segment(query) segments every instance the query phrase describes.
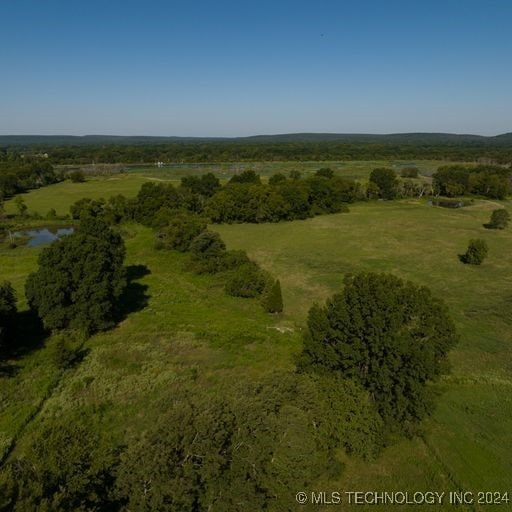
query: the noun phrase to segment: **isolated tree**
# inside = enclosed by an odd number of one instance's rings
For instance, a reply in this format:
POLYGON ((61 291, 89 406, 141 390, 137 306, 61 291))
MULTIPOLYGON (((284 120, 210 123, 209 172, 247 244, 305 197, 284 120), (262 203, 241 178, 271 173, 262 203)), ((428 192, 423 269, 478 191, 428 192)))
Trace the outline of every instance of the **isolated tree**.
POLYGON ((491 229, 504 229, 507 227, 510 220, 510 215, 508 211, 504 209, 497 209, 492 212, 491 217, 489 223, 485 225, 486 228, 491 229))
POLYGON ((9 338, 9 332, 14 324, 14 319, 17 311, 16 304, 16 294, 10 282, 6 281, 0 283, 0 346, 8 344, 9 338))
POLYGON ((283 310, 283 302, 281 290, 280 281, 276 280, 268 284, 267 288, 264 292, 262 299, 262 305, 265 311, 269 313, 281 313, 283 310))
POLYGON ((460 261, 466 264, 476 265, 480 265, 484 260, 487 256, 488 252, 488 245, 484 240, 480 239, 472 239, 469 243, 466 253, 459 256, 460 261))
POLYGON ((113 231, 101 219, 85 218, 75 233, 54 242, 40 253, 38 270, 29 276, 26 283, 26 294, 30 307, 37 311, 45 326, 50 329, 72 328, 89 333, 111 327, 114 323, 118 303, 126 284, 123 262, 125 254, 124 242, 119 234, 113 231))
POLYGON ((176 212, 170 219, 167 225, 159 231, 158 238, 161 243, 163 248, 170 249, 174 249, 183 252, 188 251, 191 243, 199 234, 206 230, 207 225, 205 221, 200 217, 183 212, 176 212))
POLYGON ((80 170, 74 170, 76 171, 71 171, 68 175, 70 180, 74 183, 81 183, 86 181, 85 178, 85 174, 80 170))
POLYGON ((25 217, 27 213, 28 208, 22 196, 17 196, 14 201, 19 214, 21 217, 25 217))
POLYGON ((447 353, 457 340, 454 326, 443 303, 433 297, 427 288, 415 285, 388 274, 362 273, 345 279, 344 291, 328 300, 325 307, 315 305, 310 309, 300 365, 303 369, 329 373, 338 372, 343 376, 354 380, 365 388, 373 398, 381 416, 393 428, 407 430, 411 424, 423 418, 431 409, 431 399, 429 383, 436 380, 447 367, 447 353))
POLYGON ((398 188, 398 182, 395 171, 393 169, 385 168, 379 168, 373 170, 370 175, 369 181, 377 186, 379 190, 379 194, 381 198, 388 199, 393 199, 397 196, 398 188))

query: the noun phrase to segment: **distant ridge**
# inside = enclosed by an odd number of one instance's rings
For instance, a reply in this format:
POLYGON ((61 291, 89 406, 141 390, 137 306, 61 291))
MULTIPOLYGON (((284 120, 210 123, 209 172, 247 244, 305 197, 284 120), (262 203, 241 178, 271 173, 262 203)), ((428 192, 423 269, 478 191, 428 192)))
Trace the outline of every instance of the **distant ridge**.
POLYGON ((320 143, 324 142, 355 143, 406 144, 417 145, 448 144, 505 145, 512 144, 512 132, 494 136, 486 136, 467 134, 435 133, 406 133, 382 134, 295 133, 267 135, 258 135, 243 137, 199 137, 159 136, 132 136, 98 135, 73 136, 67 135, 0 135, 0 146, 31 146, 92 145, 152 145, 156 144, 225 142, 238 143, 320 143))

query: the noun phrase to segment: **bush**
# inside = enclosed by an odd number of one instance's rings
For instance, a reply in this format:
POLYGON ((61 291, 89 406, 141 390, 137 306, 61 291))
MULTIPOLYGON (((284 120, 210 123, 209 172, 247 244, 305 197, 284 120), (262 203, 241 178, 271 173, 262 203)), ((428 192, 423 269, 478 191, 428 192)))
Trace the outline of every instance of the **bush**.
POLYGON ((199 235, 206 230, 207 225, 205 221, 199 217, 182 212, 176 212, 169 221, 168 225, 159 232, 158 237, 162 244, 162 247, 166 249, 173 249, 184 252, 188 250, 193 240, 199 235))
POLYGON ((227 279, 225 286, 225 290, 228 295, 247 298, 259 296, 265 288, 265 277, 262 271, 255 263, 251 262, 240 266, 234 270, 232 272, 227 279))
POLYGON ((86 181, 85 179, 85 175, 82 171, 78 170, 74 171, 69 172, 68 176, 73 183, 81 183, 86 181))
POLYGON ((484 240, 480 239, 472 239, 469 243, 467 250, 465 254, 459 256, 460 261, 466 264, 476 265, 480 265, 484 260, 487 256, 488 252, 488 248, 487 244, 484 240))
POLYGON ((241 250, 229 250, 231 251, 226 251, 222 259, 222 268, 225 270, 232 270, 237 268, 243 265, 250 263, 250 260, 245 251, 241 250))
POLYGON ((510 220, 510 215, 508 211, 504 209, 499 209, 493 211, 491 215, 490 222, 484 226, 488 229, 504 229, 507 227, 510 220))
POLYGON ((60 333, 56 335, 52 345, 51 354, 52 359, 56 367, 60 369, 66 369, 74 365, 79 360, 79 352, 81 344, 79 336, 71 332, 67 332, 65 333, 60 333))
POLYGON ((267 285, 262 298, 262 305, 265 311, 269 313, 281 313, 283 310, 283 303, 280 282, 279 280, 271 281, 267 285))
POLYGON ((447 353, 457 340, 454 326, 443 303, 433 297, 427 287, 420 287, 387 274, 363 273, 346 279, 343 291, 329 299, 324 307, 314 305, 309 312, 307 330, 304 336, 304 349, 299 363, 300 369, 330 374, 337 374, 355 381, 370 393, 380 414, 391 430, 411 431, 412 426, 432 410, 432 392, 429 383, 436 380, 447 368, 447 353))
POLYGON ((215 273, 222 269, 222 260, 225 254, 226 250, 225 244, 218 233, 206 230, 193 239, 189 247, 190 253, 190 260, 192 269, 197 273, 215 273))
POLYGON ((57 214, 55 209, 53 208, 52 208, 47 212, 46 217, 49 220, 54 220, 57 218, 57 214))

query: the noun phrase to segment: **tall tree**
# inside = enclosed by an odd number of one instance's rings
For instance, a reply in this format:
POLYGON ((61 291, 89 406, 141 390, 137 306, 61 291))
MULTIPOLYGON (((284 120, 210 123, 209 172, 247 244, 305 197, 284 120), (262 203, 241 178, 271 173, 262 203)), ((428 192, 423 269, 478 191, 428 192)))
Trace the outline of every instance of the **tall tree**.
POLYGON ((455 328, 443 303, 433 297, 428 289, 386 274, 363 273, 346 279, 343 291, 329 299, 324 307, 316 305, 310 309, 301 362, 301 368, 324 372, 338 372, 345 377, 353 379, 367 390, 373 398, 381 415, 389 425, 398 428, 406 428, 423 417, 431 410, 431 396, 429 383, 436 380, 447 367, 447 353, 457 340, 455 328))
POLYGON ((118 303, 126 284, 123 262, 125 254, 124 243, 120 235, 108 227, 104 221, 90 217, 85 217, 76 232, 54 243, 42 251, 39 257, 39 269, 28 277, 26 284, 26 295, 30 306, 37 311, 45 326, 50 329, 75 328, 89 333, 113 326, 118 303))

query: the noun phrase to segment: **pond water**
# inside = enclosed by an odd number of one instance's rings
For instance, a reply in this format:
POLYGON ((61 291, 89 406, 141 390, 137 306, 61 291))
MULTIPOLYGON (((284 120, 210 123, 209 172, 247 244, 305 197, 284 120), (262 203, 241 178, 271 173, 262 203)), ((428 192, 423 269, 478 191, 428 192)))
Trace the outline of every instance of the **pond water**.
POLYGON ((44 227, 44 228, 24 230, 25 231, 17 231, 12 234, 16 237, 28 238, 27 246, 34 247, 50 243, 57 239, 75 232, 73 227, 68 227, 50 228, 44 227))

